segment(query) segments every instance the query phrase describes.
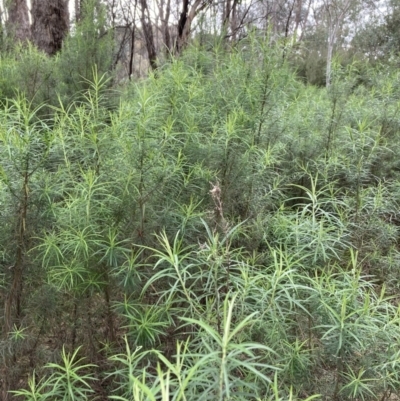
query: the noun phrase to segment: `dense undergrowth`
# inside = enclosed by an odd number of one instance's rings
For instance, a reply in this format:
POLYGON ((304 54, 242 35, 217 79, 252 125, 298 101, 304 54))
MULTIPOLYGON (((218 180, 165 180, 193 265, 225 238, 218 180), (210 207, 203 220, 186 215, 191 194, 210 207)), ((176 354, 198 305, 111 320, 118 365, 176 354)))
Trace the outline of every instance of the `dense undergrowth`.
POLYGON ((329 90, 303 85, 282 59, 282 55, 262 41, 250 39, 238 51, 190 49, 179 60, 171 59, 152 77, 130 86, 117 106, 106 78, 95 71, 88 89, 77 101, 59 106, 35 107, 22 96, 5 101, 0 111, 1 293, 4 321, 0 346, 0 384, 2 399, 41 400, 264 400, 388 400, 400 391, 399 307, 400 257, 398 246, 399 204, 399 72, 384 67, 358 72, 357 65, 335 69, 333 83, 329 90))

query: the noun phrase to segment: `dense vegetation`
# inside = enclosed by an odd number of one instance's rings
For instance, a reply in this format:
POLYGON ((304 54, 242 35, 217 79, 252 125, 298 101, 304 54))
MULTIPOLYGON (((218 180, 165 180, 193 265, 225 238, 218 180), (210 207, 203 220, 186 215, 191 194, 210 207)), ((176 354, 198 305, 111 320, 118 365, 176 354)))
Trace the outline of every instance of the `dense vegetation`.
POLYGON ((0 386, 2 399, 75 401, 92 399, 139 400, 391 400, 400 390, 400 335, 398 297, 400 278, 399 229, 400 173, 399 102, 400 72, 389 63, 369 67, 367 63, 334 64, 329 89, 305 84, 280 46, 253 34, 231 50, 223 43, 190 48, 178 58, 171 57, 150 77, 117 91, 105 72, 109 63, 106 40, 86 51, 92 59, 75 53, 85 34, 69 37, 62 54, 51 60, 31 47, 19 50, 20 58, 2 58, 0 87, 3 101, 0 111, 1 294, 4 319, 0 344, 0 386))

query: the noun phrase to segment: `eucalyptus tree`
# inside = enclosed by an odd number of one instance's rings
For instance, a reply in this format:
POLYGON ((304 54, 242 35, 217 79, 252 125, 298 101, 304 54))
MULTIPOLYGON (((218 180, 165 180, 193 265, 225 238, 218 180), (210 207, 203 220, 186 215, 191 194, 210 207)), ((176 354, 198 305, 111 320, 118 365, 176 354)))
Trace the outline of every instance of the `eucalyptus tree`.
POLYGON ((332 57, 333 55, 333 50, 335 45, 337 41, 339 32, 342 27, 343 22, 353 3, 353 0, 324 0, 323 4, 324 8, 327 18, 327 27, 328 33, 327 44, 326 77, 326 86, 329 87, 331 83, 332 57))
POLYGON ((397 27, 400 19, 400 10, 398 2, 387 0, 376 1, 376 6, 365 23, 361 25, 353 39, 352 44, 355 52, 362 57, 367 58, 372 63, 387 61, 392 57, 399 55, 400 41, 397 27))
POLYGON ((152 23, 151 21, 149 7, 146 0, 140 0, 141 10, 141 22, 143 33, 144 38, 148 54, 149 62, 152 69, 155 70, 157 69, 157 56, 154 35, 152 23))
POLYGON ((187 0, 182 0, 180 16, 178 23, 178 30, 177 47, 178 53, 188 42, 192 27, 193 21, 198 14, 209 6, 209 2, 205 0, 195 0, 192 4, 187 0))
POLYGON ((50 55, 54 55, 57 51, 61 50, 63 41, 69 30, 69 19, 68 0, 33 0, 31 10, 33 23, 32 24, 32 38, 37 47, 50 55))
POLYGON ((28 6, 26 0, 11 0, 6 3, 8 14, 8 18, 6 24, 7 30, 7 34, 15 38, 19 41, 24 41, 29 40, 31 36, 28 6))

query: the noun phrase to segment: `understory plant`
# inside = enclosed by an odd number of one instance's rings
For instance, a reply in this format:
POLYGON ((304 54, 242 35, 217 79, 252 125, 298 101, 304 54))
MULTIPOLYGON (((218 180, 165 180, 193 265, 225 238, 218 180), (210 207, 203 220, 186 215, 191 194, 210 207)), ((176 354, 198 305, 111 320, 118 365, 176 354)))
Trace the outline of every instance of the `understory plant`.
POLYGON ((22 96, 0 105, 0 201, 1 205, 0 290, 4 320, 0 342, 1 399, 31 400, 195 400, 388 400, 399 391, 398 319, 400 194, 398 182, 398 72, 371 70, 369 83, 359 83, 355 65, 344 68, 335 64, 330 88, 317 88, 299 81, 279 50, 253 32, 234 49, 224 47, 188 49, 180 58, 171 57, 148 79, 131 83, 119 96, 119 105, 101 66, 84 70, 82 86, 74 101, 62 98, 39 109, 22 96))

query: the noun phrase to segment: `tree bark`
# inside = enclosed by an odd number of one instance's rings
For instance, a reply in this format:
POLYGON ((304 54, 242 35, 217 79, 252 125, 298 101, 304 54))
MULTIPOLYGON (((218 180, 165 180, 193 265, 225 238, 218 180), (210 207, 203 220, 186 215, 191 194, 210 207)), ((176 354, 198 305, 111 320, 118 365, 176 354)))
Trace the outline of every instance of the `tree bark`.
POLYGON ((328 19, 328 29, 327 52, 326 79, 326 87, 329 87, 331 83, 332 65, 333 52, 337 39, 338 33, 343 23, 343 21, 350 8, 352 4, 351 0, 338 1, 330 0, 325 0, 324 5, 328 19))
POLYGON ((182 37, 186 22, 189 9, 189 0, 183 0, 182 5, 182 12, 180 13, 180 17, 178 23, 178 37, 176 42, 175 47, 178 53, 179 53, 180 48, 180 44, 182 41, 182 37))
POLYGON ((231 37, 232 41, 235 41, 237 36, 238 27, 237 14, 237 10, 238 0, 233 0, 230 25, 231 27, 231 37))
POLYGON ((129 58, 129 70, 128 75, 130 80, 132 79, 133 71, 133 64, 135 47, 136 31, 136 21, 137 1, 139 0, 135 0, 134 11, 132 23, 131 38, 131 42, 129 58))
POLYGON ((164 45, 167 51, 171 51, 171 40, 169 28, 169 21, 171 10, 171 0, 167 0, 165 8, 165 15, 164 12, 164 0, 162 0, 161 3, 160 9, 160 13, 162 28, 162 32, 164 45))
POLYGON ((156 70, 158 66, 157 63, 157 56, 154 38, 153 29, 151 21, 148 7, 147 0, 140 0, 141 6, 141 20, 144 37, 148 54, 149 62, 152 70, 156 70))
POLYGON ((183 5, 182 12, 178 24, 178 36, 176 49, 178 53, 186 46, 188 41, 191 29, 192 22, 199 12, 206 8, 210 1, 204 0, 195 0, 189 11, 189 0, 183 0, 183 5))
POLYGON ((16 40, 22 42, 29 40, 31 37, 30 25, 29 18, 29 14, 26 0, 13 0, 9 2, 8 9, 8 13, 9 17, 6 26, 7 34, 12 37, 16 40))
POLYGON ((32 19, 33 17, 32 34, 33 40, 37 47, 52 56, 60 50, 61 50, 63 41, 69 30, 69 21, 68 0, 32 0, 32 19))
POLYGON ((223 24, 224 34, 226 35, 228 34, 229 26, 230 25, 229 22, 231 17, 232 5, 231 0, 225 0, 224 9, 223 20, 223 24))

